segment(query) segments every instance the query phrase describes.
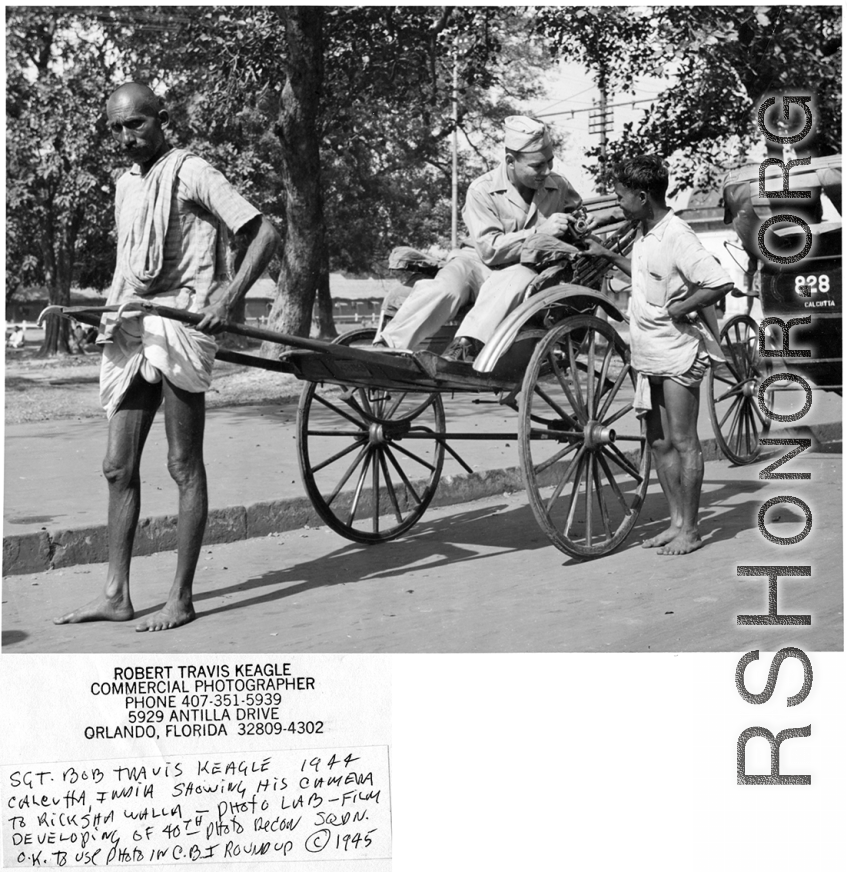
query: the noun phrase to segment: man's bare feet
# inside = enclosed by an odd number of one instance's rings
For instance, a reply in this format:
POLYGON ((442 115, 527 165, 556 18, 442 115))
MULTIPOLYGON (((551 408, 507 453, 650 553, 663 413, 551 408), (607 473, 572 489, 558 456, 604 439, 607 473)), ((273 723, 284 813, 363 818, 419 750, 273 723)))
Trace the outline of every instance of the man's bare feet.
POLYGON ((134 610, 129 597, 112 599, 105 596, 101 596, 89 603, 67 614, 53 619, 54 624, 60 625, 94 621, 130 621, 134 615, 134 610))
POLYGON ((702 547, 704 543, 696 531, 687 532, 683 531, 679 531, 678 535, 670 542, 656 552, 660 555, 681 555, 690 553, 702 547))
POLYGON ((668 529, 651 538, 645 540, 641 543, 643 548, 653 548, 665 545, 674 540, 680 532, 680 527, 671 525, 668 529))
POLYGON ((136 632, 152 632, 173 629, 193 621, 195 617, 195 613, 191 600, 168 601, 162 609, 146 618, 142 623, 136 626, 136 632))

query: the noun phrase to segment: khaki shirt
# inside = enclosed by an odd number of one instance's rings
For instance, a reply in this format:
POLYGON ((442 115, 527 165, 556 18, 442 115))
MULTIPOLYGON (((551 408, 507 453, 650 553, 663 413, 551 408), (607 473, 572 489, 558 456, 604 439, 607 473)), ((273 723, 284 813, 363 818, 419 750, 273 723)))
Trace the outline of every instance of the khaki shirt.
POLYGON ((690 226, 671 211, 656 226, 643 235, 640 229, 631 253, 632 275, 632 295, 630 305, 630 329, 633 365, 639 373, 654 375, 681 375, 691 367, 702 341, 709 356, 717 360, 723 360, 718 343, 700 318, 690 324, 673 322, 667 312, 667 305, 674 300, 687 298, 697 288, 719 288, 733 282, 714 255, 706 250, 690 226))
POLYGON ((530 205, 526 203, 508 179, 506 164, 504 160, 498 167, 475 180, 468 189, 463 215, 472 242, 484 264, 492 268, 519 262, 522 243, 536 231, 537 225, 555 213, 572 212, 582 205, 582 198, 565 178, 555 173, 548 175, 543 186, 537 190, 530 205))
MULTIPOLYGON (((207 305, 211 294, 229 277, 227 232, 236 233, 251 220, 261 213, 238 193, 227 179, 203 159, 193 155, 186 158, 179 170, 177 183, 171 203, 162 270, 152 287, 149 296, 166 296, 176 298, 168 304, 198 312, 207 305)), ((124 235, 121 231, 126 222, 132 222, 136 205, 142 189, 142 177, 139 165, 134 165, 117 182, 115 211, 119 244, 124 235)), ((119 304, 137 295, 117 270, 108 299, 108 304, 119 304)), ((121 251, 117 262, 121 264, 121 251)))

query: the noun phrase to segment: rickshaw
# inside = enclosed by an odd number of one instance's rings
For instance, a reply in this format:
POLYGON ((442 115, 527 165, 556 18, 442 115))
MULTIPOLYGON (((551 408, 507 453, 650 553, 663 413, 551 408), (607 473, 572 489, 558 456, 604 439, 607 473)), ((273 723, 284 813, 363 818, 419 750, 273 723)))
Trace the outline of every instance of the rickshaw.
MULTIPOLYGON (((789 190, 811 192, 809 199, 772 199, 759 196, 760 163, 729 171, 722 184, 726 223, 732 223, 751 262, 757 265, 751 283, 762 304, 764 345, 759 344, 759 324, 749 315, 737 315, 727 320, 720 333, 720 342, 728 363, 711 368, 709 378, 709 411, 718 443, 724 454, 737 464, 749 464, 759 456, 761 439, 767 434, 771 419, 760 410, 759 393, 765 382, 765 401, 770 409, 774 391, 797 390, 792 385, 802 378, 811 389, 842 393, 841 232, 841 155, 811 158, 808 164, 789 168, 789 190), (810 245, 805 254, 796 261, 779 263, 762 255, 758 233, 766 219, 788 213, 803 220, 808 228, 810 240, 802 223, 792 221, 778 222, 765 240, 770 253, 787 261, 810 245), (789 320, 811 315, 811 324, 791 326, 789 338, 774 319, 789 320), (773 380, 777 365, 784 378, 773 380)), ((766 172, 767 190, 780 190, 783 185, 782 172, 775 166, 766 172)))
MULTIPOLYGON (((332 530, 351 540, 364 543, 384 542, 402 535, 417 523, 434 497, 447 453, 469 474, 474 470, 454 446, 465 440, 494 439, 518 443, 520 465, 531 511, 553 545, 575 559, 603 556, 621 545, 634 526, 648 486, 650 458, 643 426, 633 407, 635 381, 628 346, 613 326, 625 318, 602 284, 607 264, 567 245, 548 265, 543 263, 520 304, 506 319, 471 367, 442 358, 434 350, 395 351, 372 348, 373 328, 345 333, 333 342, 297 337, 243 324, 227 324, 228 332, 283 345, 278 360, 220 348, 219 359, 292 374, 305 381, 298 407, 297 448, 303 483, 317 513, 332 530), (517 432, 499 433, 447 430, 443 397, 464 396, 473 402, 496 402, 517 412, 517 432)), ((607 196, 586 202, 586 209, 610 222, 600 232, 607 246, 626 254, 636 236, 633 223, 614 220, 614 199, 607 196)), ((201 316, 144 302, 122 306, 123 311, 141 311, 195 324, 201 316)), ((91 323, 118 307, 70 308, 50 307, 42 315, 61 314, 91 323)))

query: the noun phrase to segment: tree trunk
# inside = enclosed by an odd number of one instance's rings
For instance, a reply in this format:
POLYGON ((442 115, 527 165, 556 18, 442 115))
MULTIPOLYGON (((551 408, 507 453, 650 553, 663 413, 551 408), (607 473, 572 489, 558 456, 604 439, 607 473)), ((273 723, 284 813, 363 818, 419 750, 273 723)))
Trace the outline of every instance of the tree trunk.
MULTIPOLYGON (((270 329, 301 336, 309 336, 313 306, 325 261, 325 226, 322 204, 318 119, 323 77, 322 32, 324 12, 319 6, 278 7, 274 10, 285 30, 287 78, 283 88, 276 131, 282 145, 281 174, 286 194, 286 223, 277 293, 269 318, 270 329)), ((265 353, 279 352, 278 346, 266 343, 265 353)))
MULTIPOLYGON (((45 276, 48 289, 48 301, 50 305, 69 306, 73 264, 65 249, 65 243, 57 238, 61 230, 57 231, 53 228, 53 221, 47 221, 43 227, 40 242, 43 255, 45 276)), ((71 353, 69 341, 70 325, 67 319, 57 315, 51 315, 44 322, 45 333, 41 346, 36 357, 47 357, 71 353)))
POLYGON ((329 281, 328 256, 324 247, 324 254, 322 258, 322 266, 320 279, 317 292, 317 299, 314 311, 314 318, 319 338, 331 340, 339 335, 335 326, 332 311, 332 302, 329 281))

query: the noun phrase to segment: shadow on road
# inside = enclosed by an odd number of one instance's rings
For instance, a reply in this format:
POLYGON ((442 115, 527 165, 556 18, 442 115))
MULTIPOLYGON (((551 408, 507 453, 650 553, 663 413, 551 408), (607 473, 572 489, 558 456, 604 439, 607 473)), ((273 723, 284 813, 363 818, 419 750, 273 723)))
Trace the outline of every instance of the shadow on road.
MULTIPOLYGON (((195 604, 213 598, 239 595, 238 601, 211 609, 205 615, 235 611, 300 595, 310 590, 383 578, 395 579, 408 571, 435 573, 441 568, 491 558, 491 548, 498 554, 505 552, 524 552, 553 547, 537 525, 529 507, 500 503, 422 522, 415 533, 401 540, 379 546, 347 545, 327 555, 271 571, 231 586, 196 592, 195 604), (375 554, 384 554, 384 569, 374 569, 375 554)), ((733 539, 753 524, 761 501, 751 496, 763 486, 758 481, 709 481, 701 506, 701 529, 708 546, 733 539)), ((641 542, 667 526, 666 503, 661 493, 651 493, 645 502, 638 525, 618 553, 641 548, 641 542)), ((562 567, 576 567, 584 562, 563 556, 562 567)), ((787 522, 799 519, 792 516, 782 519, 787 522)))

